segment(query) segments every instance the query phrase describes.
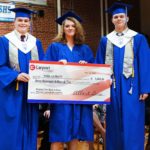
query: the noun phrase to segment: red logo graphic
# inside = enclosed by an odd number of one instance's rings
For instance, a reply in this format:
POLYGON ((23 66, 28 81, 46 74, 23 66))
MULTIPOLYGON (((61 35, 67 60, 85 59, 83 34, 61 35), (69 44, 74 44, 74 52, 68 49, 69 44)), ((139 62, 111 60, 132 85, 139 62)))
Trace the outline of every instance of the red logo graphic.
POLYGON ((35 70, 35 65, 30 65, 30 70, 35 70))

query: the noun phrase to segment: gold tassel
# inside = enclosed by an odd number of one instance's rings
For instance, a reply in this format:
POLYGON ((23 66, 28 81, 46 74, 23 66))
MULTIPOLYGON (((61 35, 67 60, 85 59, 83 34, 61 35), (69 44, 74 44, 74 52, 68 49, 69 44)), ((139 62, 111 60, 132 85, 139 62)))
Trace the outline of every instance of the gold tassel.
POLYGON ((16 91, 20 90, 19 89, 19 81, 16 81, 16 91))
POLYGON ((134 68, 132 66, 132 78, 134 78, 134 68))

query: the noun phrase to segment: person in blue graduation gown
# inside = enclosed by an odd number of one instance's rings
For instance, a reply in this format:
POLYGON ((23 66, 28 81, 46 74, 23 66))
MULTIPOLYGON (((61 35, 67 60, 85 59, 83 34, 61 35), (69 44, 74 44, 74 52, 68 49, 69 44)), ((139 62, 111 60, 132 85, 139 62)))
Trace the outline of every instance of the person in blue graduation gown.
POLYGON ((40 41, 30 34, 28 32, 30 25, 30 17, 33 12, 25 8, 16 8, 11 10, 15 12, 16 16, 14 22, 15 30, 5 35, 0 38, 0 53, 1 51, 0 60, 0 136, 0 150, 36 150, 36 146, 38 122, 38 104, 31 104, 27 103, 27 84, 30 78, 28 74, 29 66, 29 60, 41 60, 44 54, 42 46, 40 41), (20 37, 24 37, 21 40, 20 37))
MULTIPOLYGON (((67 104, 51 104, 50 122, 49 139, 51 143, 51 150, 55 150, 59 149, 59 146, 63 144, 65 142, 69 142, 69 150, 73 150, 77 149, 77 144, 78 140, 87 141, 93 141, 93 122, 92 109, 92 105, 67 104)), ((53 43, 51 43, 46 52, 45 59, 45 60, 50 61, 60 61, 64 63, 71 62, 82 63, 80 64, 90 63, 94 62, 94 60, 92 52, 88 45, 84 44, 84 32, 80 22, 81 22, 81 18, 74 13, 70 11, 65 14, 56 20, 57 23, 61 25, 61 30, 55 38, 53 43)))
POLYGON ((114 24, 115 30, 108 34, 108 35, 101 38, 98 49, 96 58, 96 62, 104 64, 110 64, 112 68, 112 74, 111 97, 111 104, 107 106, 106 123, 106 150, 144 150, 144 101, 147 97, 150 90, 150 69, 149 65, 150 55, 150 51, 146 39, 143 35, 136 32, 128 28, 127 23, 129 19, 127 15, 127 11, 132 7, 127 4, 116 2, 106 11, 112 14, 112 23, 114 24))

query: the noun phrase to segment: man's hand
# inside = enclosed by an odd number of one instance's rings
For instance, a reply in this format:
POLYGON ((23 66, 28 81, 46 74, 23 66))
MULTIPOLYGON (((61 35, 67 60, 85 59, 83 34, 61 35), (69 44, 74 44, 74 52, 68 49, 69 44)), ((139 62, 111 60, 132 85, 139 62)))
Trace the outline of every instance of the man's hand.
POLYGON ((79 64, 87 64, 87 62, 83 60, 81 60, 80 59, 79 64))
POLYGON ((28 82, 30 78, 28 74, 24 73, 20 73, 17 78, 17 81, 28 82))
POLYGON ((50 110, 46 110, 43 115, 44 115, 44 118, 45 116, 48 120, 50 116, 50 110))
POLYGON ((140 100, 144 101, 148 96, 148 94, 141 94, 140 96, 140 100))
POLYGON ((67 64, 67 60, 66 59, 62 59, 58 61, 62 63, 65 64, 63 65, 67 64))

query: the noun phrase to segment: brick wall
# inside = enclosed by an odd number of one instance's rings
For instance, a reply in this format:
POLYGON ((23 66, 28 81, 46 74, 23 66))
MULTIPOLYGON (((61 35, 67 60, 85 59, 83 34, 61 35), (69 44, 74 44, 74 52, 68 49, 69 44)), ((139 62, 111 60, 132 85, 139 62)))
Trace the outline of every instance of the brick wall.
POLYGON ((50 44, 52 39, 53 39, 57 32, 57 27, 55 22, 56 16, 56 2, 52 0, 48 0, 48 6, 46 7, 36 7, 37 10, 44 10, 44 17, 37 17, 33 18, 33 34, 40 39, 41 39, 44 49, 46 49, 49 44, 50 44))

